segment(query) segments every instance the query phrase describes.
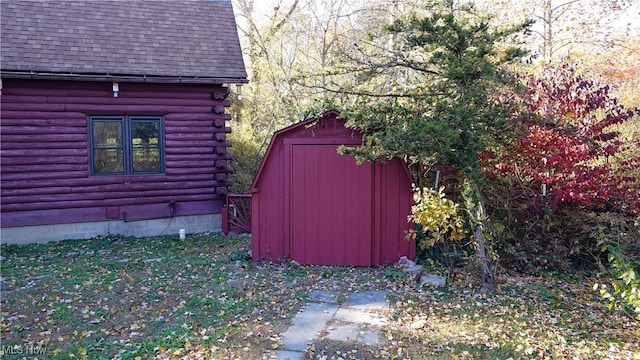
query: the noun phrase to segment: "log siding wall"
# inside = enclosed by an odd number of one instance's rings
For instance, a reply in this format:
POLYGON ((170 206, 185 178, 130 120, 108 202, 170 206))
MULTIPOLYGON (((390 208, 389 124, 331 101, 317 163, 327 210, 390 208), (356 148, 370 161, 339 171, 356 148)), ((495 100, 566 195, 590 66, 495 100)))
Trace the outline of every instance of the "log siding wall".
POLYGON ((133 220, 219 213, 229 184, 227 176, 231 170, 227 148, 232 145, 225 137, 231 130, 225 123, 231 118, 224 110, 230 105, 226 88, 218 85, 120 83, 118 97, 113 97, 112 82, 87 82, 10 79, 4 78, 2 91, 0 118, 1 204, 1 227, 8 227, 113 220, 133 220), (165 172, 161 174, 137 175, 90 175, 88 116, 95 115, 145 115, 162 116, 163 124, 165 172))

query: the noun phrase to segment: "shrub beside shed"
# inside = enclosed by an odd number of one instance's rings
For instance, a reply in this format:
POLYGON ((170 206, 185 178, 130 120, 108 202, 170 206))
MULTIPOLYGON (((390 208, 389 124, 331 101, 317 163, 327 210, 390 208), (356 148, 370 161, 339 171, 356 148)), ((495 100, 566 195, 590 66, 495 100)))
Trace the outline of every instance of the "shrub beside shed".
POLYGON ((274 135, 252 186, 252 256, 254 261, 266 260, 273 261, 292 259, 301 264, 316 265, 370 266, 395 263, 401 256, 415 258, 415 241, 405 241, 405 233, 410 227, 407 219, 412 203, 411 178, 404 163, 398 159, 382 162, 357 164, 354 157, 347 155, 339 155, 335 150, 341 145, 358 145, 362 143, 362 135, 353 130, 345 128, 343 120, 338 119, 339 112, 331 109, 319 117, 312 118, 278 131, 274 135))

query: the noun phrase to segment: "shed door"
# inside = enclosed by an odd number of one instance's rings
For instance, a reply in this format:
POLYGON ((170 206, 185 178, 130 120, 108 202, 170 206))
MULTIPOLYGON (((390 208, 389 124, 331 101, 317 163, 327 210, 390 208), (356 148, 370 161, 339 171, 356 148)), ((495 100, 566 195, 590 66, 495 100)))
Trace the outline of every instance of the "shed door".
POLYGON ((291 258, 303 264, 361 266, 372 266, 372 166, 369 162, 358 166, 352 156, 336 154, 337 145, 291 145, 291 258))

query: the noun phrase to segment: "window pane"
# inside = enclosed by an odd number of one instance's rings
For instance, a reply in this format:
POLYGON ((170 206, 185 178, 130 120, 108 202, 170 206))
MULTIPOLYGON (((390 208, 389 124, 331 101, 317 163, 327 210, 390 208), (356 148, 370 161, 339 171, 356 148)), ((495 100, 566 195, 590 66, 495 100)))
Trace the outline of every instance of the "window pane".
POLYGON ((160 151, 157 149, 150 149, 148 148, 144 149, 136 148, 133 152, 133 172, 161 172, 160 151))
POLYGON ((95 147, 122 147, 122 121, 93 121, 93 143, 95 147))
POLYGON ((94 167, 94 173, 124 173, 123 153, 122 149, 94 149, 93 155, 94 167))
POLYGON ((132 168, 134 173, 139 172, 162 172, 162 167, 160 141, 160 120, 131 120, 131 148, 132 168))
POLYGON ((136 141, 149 144, 147 143, 153 142, 156 144, 158 143, 159 129, 159 121, 132 121, 132 137, 135 143, 136 141))
POLYGON ((92 154, 92 169, 94 174, 125 173, 123 129, 124 124, 123 119, 119 117, 111 117, 109 118, 92 118, 91 125, 91 133, 92 137, 91 141, 93 145, 92 154))

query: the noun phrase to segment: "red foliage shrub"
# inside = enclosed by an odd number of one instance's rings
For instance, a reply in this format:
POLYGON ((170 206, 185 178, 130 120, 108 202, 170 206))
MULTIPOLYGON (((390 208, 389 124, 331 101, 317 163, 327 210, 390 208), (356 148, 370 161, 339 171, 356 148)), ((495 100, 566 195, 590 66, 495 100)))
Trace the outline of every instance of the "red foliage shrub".
POLYGON ((640 164, 640 157, 636 154, 623 159, 621 154, 634 154, 626 149, 639 144, 624 144, 614 126, 630 120, 640 109, 629 110, 612 97, 610 88, 576 74, 574 69, 566 65, 559 68, 546 68, 541 76, 531 76, 525 79, 527 90, 524 102, 527 112, 536 115, 536 119, 527 124, 527 135, 517 140, 508 151, 490 160, 486 168, 489 178, 497 179, 505 187, 506 197, 517 203, 504 205, 519 207, 526 203, 528 211, 540 212, 543 207, 557 208, 568 204, 594 210, 610 210, 640 215, 640 181, 636 178, 640 164))

